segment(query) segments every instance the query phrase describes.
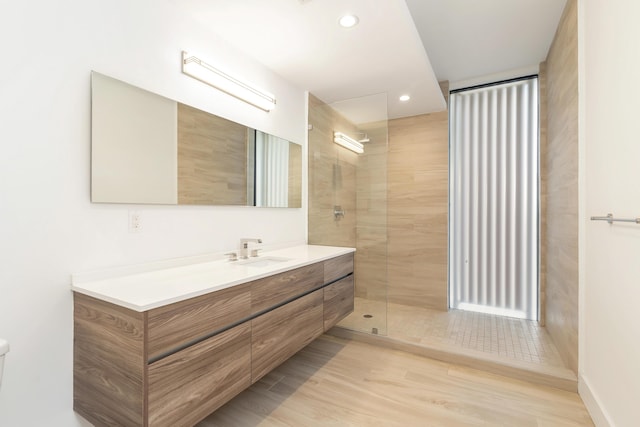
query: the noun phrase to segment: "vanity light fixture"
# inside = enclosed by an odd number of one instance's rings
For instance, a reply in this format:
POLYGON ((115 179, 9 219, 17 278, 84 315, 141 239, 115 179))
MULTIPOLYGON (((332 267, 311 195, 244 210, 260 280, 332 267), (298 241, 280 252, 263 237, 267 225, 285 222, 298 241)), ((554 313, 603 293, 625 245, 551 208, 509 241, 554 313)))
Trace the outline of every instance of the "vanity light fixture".
POLYGON ((339 19, 339 23, 342 27, 347 28, 351 28, 358 24, 359 20, 357 16, 349 14, 346 14, 339 19))
POLYGON ((350 150, 360 154, 364 152, 364 148, 363 144, 357 141, 352 138, 341 132, 336 131, 334 134, 334 142, 350 150))
POLYGON ((276 101, 274 96, 256 88, 208 64, 197 57, 183 51, 182 54, 182 72, 225 93, 267 112, 271 110, 275 107, 276 101))
POLYGON ((409 101, 411 99, 410 95, 406 94, 402 95, 399 98, 400 101, 405 102, 409 101))

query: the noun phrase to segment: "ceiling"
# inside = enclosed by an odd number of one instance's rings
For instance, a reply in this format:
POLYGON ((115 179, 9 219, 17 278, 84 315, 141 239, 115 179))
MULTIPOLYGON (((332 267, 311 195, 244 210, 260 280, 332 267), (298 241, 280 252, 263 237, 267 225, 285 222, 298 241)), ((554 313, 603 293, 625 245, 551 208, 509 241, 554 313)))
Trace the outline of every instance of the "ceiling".
POLYGON ((453 82, 535 66, 545 59, 567 0, 405 0, 409 9, 438 79, 453 82))
POLYGON ((361 111, 352 121, 359 123, 387 118, 391 119, 444 110, 445 104, 438 84, 439 80, 457 81, 536 65, 545 58, 566 0, 241 0, 179 0, 176 4, 237 48, 243 51, 295 85, 310 92, 325 102, 348 107, 345 113, 361 111), (345 12, 359 16, 359 24, 349 30, 338 26, 338 20, 345 12), (365 114, 361 113, 370 99, 376 104, 365 114), (412 95, 410 101, 402 102, 397 98, 404 93, 412 95), (386 98, 386 110, 380 107, 382 97, 386 98))

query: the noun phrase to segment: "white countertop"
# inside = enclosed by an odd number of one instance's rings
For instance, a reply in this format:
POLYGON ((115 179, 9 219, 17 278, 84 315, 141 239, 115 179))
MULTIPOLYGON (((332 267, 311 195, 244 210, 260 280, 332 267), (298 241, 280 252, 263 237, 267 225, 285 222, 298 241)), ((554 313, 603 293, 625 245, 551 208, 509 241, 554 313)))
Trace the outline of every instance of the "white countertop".
POLYGON ((88 273, 72 276, 71 290, 137 311, 141 312, 251 281, 356 251, 354 248, 310 245, 301 245, 262 253, 259 257, 250 260, 265 260, 271 257, 288 258, 289 260, 259 267, 243 264, 243 260, 235 261, 217 260, 161 269, 162 263, 156 263, 154 270, 110 277, 98 277, 105 276, 104 271, 99 275, 88 273))

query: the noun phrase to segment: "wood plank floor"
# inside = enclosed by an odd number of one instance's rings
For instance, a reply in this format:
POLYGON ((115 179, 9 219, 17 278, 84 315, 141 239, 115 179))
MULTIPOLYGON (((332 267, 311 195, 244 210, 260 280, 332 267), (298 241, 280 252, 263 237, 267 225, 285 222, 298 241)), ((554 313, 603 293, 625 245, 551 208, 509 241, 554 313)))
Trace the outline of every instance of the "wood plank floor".
POLYGON ((591 420, 579 396, 575 393, 529 383, 364 343, 324 335, 203 421, 197 426, 202 427, 225 426, 233 427, 274 426, 417 426, 490 426, 535 427, 593 426, 591 420))

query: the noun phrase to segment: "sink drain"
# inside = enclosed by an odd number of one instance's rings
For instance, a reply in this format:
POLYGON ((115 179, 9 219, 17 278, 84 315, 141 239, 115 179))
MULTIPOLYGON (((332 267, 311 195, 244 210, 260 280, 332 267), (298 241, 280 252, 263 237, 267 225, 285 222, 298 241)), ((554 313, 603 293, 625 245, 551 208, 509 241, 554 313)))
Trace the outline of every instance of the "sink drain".
POLYGON ((371 318, 374 316, 370 314, 364 314, 363 317, 366 318, 371 318))

